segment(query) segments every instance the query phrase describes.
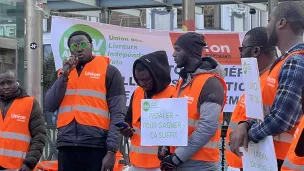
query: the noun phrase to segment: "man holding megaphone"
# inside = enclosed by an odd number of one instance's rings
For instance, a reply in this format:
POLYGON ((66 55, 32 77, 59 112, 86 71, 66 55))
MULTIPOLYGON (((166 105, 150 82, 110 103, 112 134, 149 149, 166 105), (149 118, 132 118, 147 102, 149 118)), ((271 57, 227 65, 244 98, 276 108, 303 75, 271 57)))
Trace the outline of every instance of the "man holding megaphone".
POLYGON ((67 171, 71 170, 76 171, 103 171, 112 170, 114 166, 116 158, 116 154, 119 145, 118 140, 118 131, 115 126, 115 123, 124 121, 126 106, 126 100, 123 79, 118 69, 111 65, 109 58, 102 56, 94 56, 92 53, 92 38, 88 33, 81 31, 76 31, 69 36, 68 43, 72 56, 66 59, 63 64, 63 68, 59 70, 57 79, 45 95, 45 106, 48 111, 55 112, 58 108, 58 117, 57 126, 58 130, 57 147, 59 151, 58 158, 58 167, 59 171, 67 171))

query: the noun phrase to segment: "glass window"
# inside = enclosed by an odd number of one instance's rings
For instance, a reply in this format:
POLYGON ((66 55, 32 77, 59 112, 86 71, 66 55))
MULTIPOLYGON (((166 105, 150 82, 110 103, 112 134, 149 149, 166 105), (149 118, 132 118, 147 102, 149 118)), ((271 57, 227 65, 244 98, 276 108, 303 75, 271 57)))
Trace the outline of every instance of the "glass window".
POLYGON ((16 3, 12 1, 9 1, 4 0, 0 1, 0 36, 2 37, 6 37, 15 38, 16 36, 16 3))
POLYGON ((53 57, 51 56, 52 54, 52 49, 50 44, 46 44, 42 46, 44 47, 43 48, 44 58, 53 57))
POLYGON ((12 70, 16 69, 16 51, 13 49, 8 49, 0 48, 0 70, 7 69, 14 69, 12 70))
POLYGON ((17 73, 20 84, 23 85, 24 81, 24 41, 24 2, 20 1, 12 0, 0 0, 0 69, 12 69, 17 70, 17 73))
POLYGON ((215 6, 213 5, 206 5, 205 7, 204 5, 204 10, 205 24, 205 28, 212 28, 216 27, 214 26, 215 20, 214 22, 215 18, 215 6))

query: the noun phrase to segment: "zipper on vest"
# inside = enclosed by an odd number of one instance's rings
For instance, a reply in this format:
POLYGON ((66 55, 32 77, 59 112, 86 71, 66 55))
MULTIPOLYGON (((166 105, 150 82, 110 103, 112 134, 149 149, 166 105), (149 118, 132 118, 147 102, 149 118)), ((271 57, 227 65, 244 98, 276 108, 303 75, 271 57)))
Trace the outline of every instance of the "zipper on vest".
MULTIPOLYGON (((76 135, 76 143, 73 145, 78 146, 77 142, 78 140, 78 123, 76 119, 77 118, 73 118, 75 119, 75 123, 76 135)), ((78 88, 79 78, 81 74, 80 72, 80 75, 78 77, 77 86, 75 94, 75 97, 78 95, 78 88)), ((74 102, 73 110, 78 110, 76 108, 77 104, 77 100, 76 99, 78 98, 75 98, 75 104, 74 102)), ((81 69, 83 69, 83 66, 81 66, 81 69)))
POLYGON ((76 141, 75 146, 78 146, 77 142, 78 140, 78 124, 75 118, 75 122, 76 132, 76 141))

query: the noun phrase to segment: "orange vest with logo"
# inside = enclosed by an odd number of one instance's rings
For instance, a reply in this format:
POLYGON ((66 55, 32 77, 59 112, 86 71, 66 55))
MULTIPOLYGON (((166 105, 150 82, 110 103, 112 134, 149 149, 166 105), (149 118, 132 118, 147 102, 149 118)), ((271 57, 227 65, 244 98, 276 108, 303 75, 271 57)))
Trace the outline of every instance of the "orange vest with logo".
MULTIPOLYGON (((141 113, 141 99, 145 99, 144 90, 140 87, 138 87, 134 92, 132 107, 133 112, 132 115, 132 125, 135 130, 135 132, 132 137, 131 141, 130 154, 130 164, 140 168, 159 168, 160 166, 160 162, 157 156, 158 150, 159 149, 155 146, 141 146, 141 133, 140 129, 141 125, 140 121, 141 113)), ((174 86, 169 85, 166 89, 159 93, 155 95, 154 95, 152 99, 155 99, 170 98, 173 94, 175 90, 174 86)))
POLYGON ((29 119, 32 111, 32 107, 34 102, 34 97, 24 97, 20 98, 14 100, 6 114, 6 116, 3 121, 2 113, 0 110, 0 166, 9 169, 18 169, 21 167, 29 149, 31 137, 29 129, 29 119))
MULTIPOLYGON (((221 109, 223 109, 226 102, 226 95, 227 89, 225 81, 217 75, 213 74, 205 73, 207 74, 201 74, 194 76, 191 82, 186 86, 182 92, 180 92, 182 80, 180 80, 177 86, 177 90, 175 92, 173 96, 174 98, 183 97, 188 97, 188 136, 189 138, 196 128, 200 118, 200 114, 198 110, 198 106, 197 106, 201 91, 206 82, 209 78, 214 76, 218 78, 221 82, 224 88, 224 102, 221 109)), ((218 129, 214 135, 204 147, 203 147, 192 156, 191 156, 190 160, 196 160, 208 162, 220 162, 220 143, 221 127, 223 118, 223 114, 221 113, 218 123, 218 129)), ((171 147, 170 152, 174 152, 177 147, 171 147)))
POLYGON ((109 62, 108 57, 96 56, 93 60, 85 65, 80 75, 78 76, 77 70, 73 69, 70 73, 66 91, 64 98, 62 102, 58 111, 58 115, 57 128, 59 128, 68 125, 74 118, 79 124, 98 127, 107 130, 109 129, 110 121, 109 111, 106 99, 107 94, 106 85, 106 73, 109 62))
MULTIPOLYGON (((263 100, 264 114, 269 114, 270 112, 271 106, 273 105, 278 88, 278 80, 279 74, 283 65, 288 58, 295 54, 299 54, 304 53, 304 51, 297 51, 290 54, 280 61, 276 63, 274 67, 271 69, 265 85, 264 88, 262 95, 263 100)), ((284 160, 287 154, 287 152, 290 146, 296 127, 293 130, 285 132, 273 137, 275 150, 276 154, 276 158, 279 159, 284 160)))
POLYGON ((304 169, 304 157, 299 157, 295 152, 296 147, 300 145, 304 146, 302 145, 304 144, 297 144, 299 143, 299 139, 302 133, 303 133, 304 125, 304 117, 302 117, 301 122, 300 122, 296 131, 288 152, 283 164, 281 171, 303 171, 304 169))
MULTIPOLYGON (((245 94, 243 94, 235 107, 234 111, 233 111, 229 125, 227 132, 226 139, 226 149, 225 151, 226 161, 228 165, 229 166, 235 168, 242 168, 242 159, 234 154, 235 153, 231 152, 228 144, 230 141, 230 133, 236 129, 238 125, 239 122, 247 120, 246 113, 245 94)), ((260 84, 262 92, 263 92, 263 88, 266 82, 268 75, 269 71, 268 69, 260 78, 260 84)))

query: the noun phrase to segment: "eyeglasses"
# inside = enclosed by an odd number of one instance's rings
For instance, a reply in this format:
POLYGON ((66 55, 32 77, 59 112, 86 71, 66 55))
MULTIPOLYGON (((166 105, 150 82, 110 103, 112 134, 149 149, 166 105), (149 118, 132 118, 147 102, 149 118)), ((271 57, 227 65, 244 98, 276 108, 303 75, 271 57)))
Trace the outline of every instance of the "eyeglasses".
POLYGON ((80 44, 76 44, 74 43, 70 45, 70 50, 73 51, 82 50, 87 48, 89 43, 90 42, 80 42, 80 44))
POLYGON ((239 51, 242 52, 244 48, 247 48, 252 47, 250 48, 255 47, 264 48, 261 46, 241 46, 243 47, 239 47, 239 51))

